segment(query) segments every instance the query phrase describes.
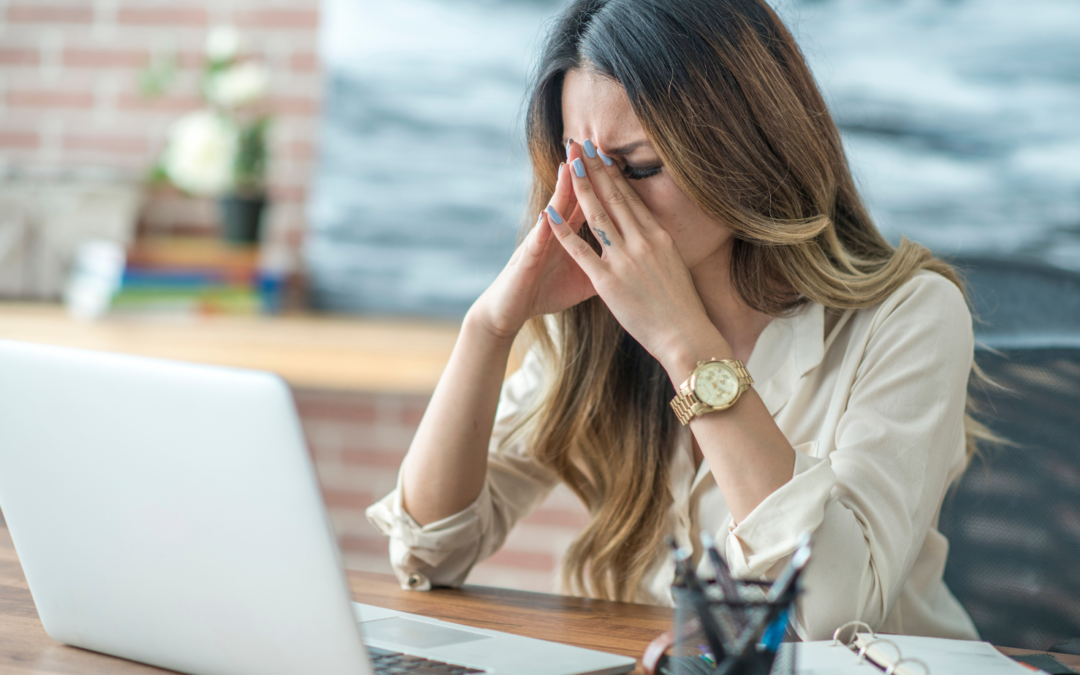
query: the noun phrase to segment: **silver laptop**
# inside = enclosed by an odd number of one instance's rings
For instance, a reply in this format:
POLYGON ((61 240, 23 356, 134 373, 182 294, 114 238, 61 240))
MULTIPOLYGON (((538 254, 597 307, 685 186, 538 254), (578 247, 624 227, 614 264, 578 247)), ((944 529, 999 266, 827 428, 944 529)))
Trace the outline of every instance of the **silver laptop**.
POLYGON ((45 630, 60 642, 196 675, 368 674, 388 660, 406 665, 422 658, 459 666, 458 671, 548 675, 627 672, 636 665, 633 659, 352 603, 333 536, 288 387, 272 374, 0 341, 0 504, 45 630))

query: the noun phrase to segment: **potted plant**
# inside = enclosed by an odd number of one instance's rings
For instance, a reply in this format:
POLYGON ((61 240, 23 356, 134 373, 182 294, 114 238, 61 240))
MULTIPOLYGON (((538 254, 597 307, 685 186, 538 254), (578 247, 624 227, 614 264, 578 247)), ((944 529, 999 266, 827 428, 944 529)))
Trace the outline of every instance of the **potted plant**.
MULTIPOLYGON (((270 118, 262 105, 268 92, 269 78, 267 69, 259 62, 241 59, 241 38, 234 28, 220 27, 211 31, 208 37, 200 90, 206 106, 183 116, 171 126, 167 143, 154 169, 154 178, 167 182, 184 192, 192 195, 217 198, 220 208, 222 237, 228 242, 253 243, 260 239, 262 217, 267 205, 266 182, 268 158, 267 143, 270 118)), ((175 72, 174 62, 164 59, 142 73, 141 86, 146 95, 155 95, 166 89, 175 72)))

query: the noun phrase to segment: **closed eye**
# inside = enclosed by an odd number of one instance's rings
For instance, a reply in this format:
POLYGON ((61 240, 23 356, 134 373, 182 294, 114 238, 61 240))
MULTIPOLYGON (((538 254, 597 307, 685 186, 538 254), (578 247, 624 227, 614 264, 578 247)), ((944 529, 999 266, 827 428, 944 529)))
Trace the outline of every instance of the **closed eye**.
POLYGON ((651 177, 656 175, 663 169, 662 165, 658 165, 650 167, 635 167, 627 163, 623 168, 623 173, 628 179, 635 180, 639 180, 651 177))

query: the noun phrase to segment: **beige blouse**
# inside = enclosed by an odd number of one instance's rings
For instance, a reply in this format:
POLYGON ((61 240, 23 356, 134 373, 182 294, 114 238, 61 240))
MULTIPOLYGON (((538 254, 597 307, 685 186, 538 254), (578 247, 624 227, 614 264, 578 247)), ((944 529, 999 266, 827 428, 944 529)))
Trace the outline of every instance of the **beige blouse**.
MULTIPOLYGON (((973 358, 972 319, 960 291, 937 273, 922 271, 878 306, 845 312, 826 336, 824 307, 812 302, 790 316, 772 320, 759 337, 747 367, 764 402, 797 453, 793 477, 736 526, 706 462, 695 471, 689 427, 682 428, 673 459, 669 528, 681 544, 691 546, 703 574, 708 569, 699 540, 701 530, 711 532, 736 577, 771 579, 784 564, 803 533, 813 532, 813 555, 803 575, 804 589, 796 611, 796 631, 802 639, 826 639, 842 623, 857 619, 887 633, 976 639, 974 624, 942 580, 949 542, 936 528, 944 494, 966 465, 963 420, 967 382, 973 358)), ((461 585, 474 564, 496 552, 512 527, 542 501, 558 479, 529 459, 523 442, 510 443, 500 454, 494 450, 517 414, 541 388, 542 366, 532 352, 504 385, 491 441, 486 482, 476 501, 459 513, 421 527, 402 509, 401 486, 366 511, 371 523, 391 537, 390 560, 405 588, 461 585)), ((670 606, 673 564, 665 551, 658 551, 654 569, 636 595, 639 602, 670 606)))

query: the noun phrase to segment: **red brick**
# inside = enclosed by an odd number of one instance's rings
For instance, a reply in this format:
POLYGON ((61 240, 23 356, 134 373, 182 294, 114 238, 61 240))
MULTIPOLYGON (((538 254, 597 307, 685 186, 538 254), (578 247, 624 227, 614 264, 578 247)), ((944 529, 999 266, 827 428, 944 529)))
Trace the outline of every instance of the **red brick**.
POLYGON ((271 198, 276 201, 286 201, 301 202, 305 201, 307 194, 307 190, 305 186, 297 185, 282 185, 271 185, 270 190, 271 198))
POLYGON ((547 509, 541 508, 529 515, 523 522, 536 525, 547 525, 571 528, 580 528, 585 526, 588 522, 588 515, 582 511, 578 511, 558 509, 547 509))
POLYGON ((305 72, 318 70, 320 66, 320 62, 316 53, 309 52, 295 53, 291 56, 289 64, 292 70, 305 72))
POLYGON ((314 144, 308 141, 292 141, 294 142, 282 143, 274 148, 276 154, 292 159, 299 160, 309 160, 314 156, 315 150, 314 144))
POLYGON ((551 553, 517 551, 504 548, 500 550, 488 559, 486 563, 502 567, 547 571, 553 570, 556 565, 555 557, 551 553))
POLYGON ((205 26, 207 22, 207 13, 205 9, 199 8, 148 7, 134 5, 120 8, 117 13, 117 20, 119 24, 140 25, 183 26, 205 26))
POLYGON ((341 461, 346 464, 397 469, 400 465, 406 449, 402 449, 397 452, 382 452, 351 447, 341 450, 341 461))
POLYGON ((301 417, 306 420, 331 420, 347 422, 372 422, 376 420, 377 412, 373 402, 321 400, 314 400, 298 398, 296 402, 301 417))
POLYGON ((177 63, 181 68, 196 69, 200 69, 205 66, 207 58, 204 51, 201 50, 197 51, 182 51, 177 54, 177 63))
POLYGON ((270 98, 269 107, 271 111, 277 114, 288 115, 313 116, 319 112, 319 103, 316 99, 309 97, 298 97, 276 96, 270 98))
POLYGON ((149 150, 149 143, 145 137, 133 136, 98 135, 66 135, 63 139, 63 146, 64 150, 81 151, 98 151, 111 153, 132 154, 146 154, 149 150))
POLYGON ((117 103, 118 109, 130 111, 147 111, 154 110, 174 112, 184 112, 198 108, 203 105, 203 101, 197 96, 188 96, 172 95, 148 98, 135 94, 121 94, 118 98, 117 103))
POLYGON ((94 104, 94 94, 90 92, 43 90, 9 90, 7 94, 7 105, 15 107, 62 108, 91 108, 94 104))
POLYGON ((377 500, 368 492, 357 492, 335 489, 324 489, 322 492, 324 500, 328 508, 337 508, 354 509, 363 510, 372 504, 377 500))
POLYGON ((318 28, 319 12, 315 9, 264 9, 238 13, 237 18, 238 25, 245 27, 296 29, 308 30, 318 28))
POLYGON ((285 239, 286 244, 297 249, 303 245, 306 233, 301 224, 301 228, 289 230, 286 234, 285 239))
POLYGON ((0 65, 25 66, 33 66, 38 64, 40 60, 39 50, 35 49, 4 48, 0 50, 0 65))
POLYGON ((62 58, 63 64, 68 67, 79 68, 136 68, 143 67, 149 61, 149 53, 145 50, 88 49, 70 48, 64 50, 62 58))
POLYGON ((386 556, 389 554, 389 539, 383 536, 373 537, 365 537, 347 534, 339 536, 339 546, 344 552, 375 554, 386 556))
POLYGON ((401 409, 400 414, 400 422, 403 426, 414 427, 418 427, 427 407, 427 398, 412 404, 404 404, 401 409))
POLYGON ((7 10, 7 21, 13 23, 45 23, 49 24, 68 23, 88 24, 93 22, 94 14, 92 7, 84 5, 44 5, 36 2, 32 3, 10 5, 7 10))
POLYGON ((33 149, 38 147, 40 139, 38 133, 34 131, 11 131, 7 132, 0 132, 0 147, 5 149, 14 148, 33 149))

